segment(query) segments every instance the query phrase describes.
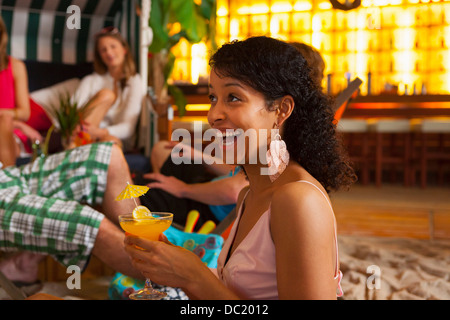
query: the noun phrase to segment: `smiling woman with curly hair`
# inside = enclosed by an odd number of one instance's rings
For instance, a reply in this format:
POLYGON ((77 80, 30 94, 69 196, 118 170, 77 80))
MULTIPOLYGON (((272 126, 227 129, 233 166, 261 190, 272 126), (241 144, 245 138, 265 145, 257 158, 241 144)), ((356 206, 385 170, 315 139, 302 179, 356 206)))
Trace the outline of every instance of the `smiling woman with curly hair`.
POLYGON ((334 117, 333 107, 331 99, 323 93, 317 81, 311 77, 312 73, 305 58, 287 44, 279 45, 280 41, 275 40, 269 41, 264 37, 256 37, 246 40, 256 48, 260 48, 264 44, 272 50, 248 50, 240 46, 226 45, 212 57, 211 63, 222 77, 228 77, 237 79, 263 94, 266 100, 268 110, 273 111, 277 108, 276 100, 286 95, 290 95, 294 99, 295 107, 282 128, 281 134, 287 146, 291 159, 295 160, 320 182, 327 191, 336 190, 350 185, 355 181, 356 177, 340 142, 336 135, 336 127, 333 123, 334 117), (263 70, 261 61, 265 61, 263 70))
MULTIPOLYGON (((207 269, 198 257, 185 249, 171 245, 163 235, 159 241, 150 241, 130 235, 126 239, 126 250, 130 254, 134 266, 157 283, 182 288, 193 299, 333 299, 342 294, 340 283, 342 276, 339 267, 336 227, 332 207, 327 192, 348 186, 356 179, 336 136, 331 100, 321 92, 319 85, 310 78, 310 70, 305 59, 295 47, 285 42, 266 37, 256 37, 241 41, 236 41, 224 45, 212 56, 209 89, 211 106, 207 117, 211 127, 227 134, 229 130, 258 131, 257 147, 245 145, 247 155, 264 148, 270 161, 253 163, 247 161, 242 165, 250 184, 241 191, 237 204, 237 217, 227 240, 218 259, 216 274, 207 269), (275 173, 269 169, 269 175, 261 174, 261 169, 275 167, 275 173), (269 139, 260 132, 270 132, 269 139), (279 135, 274 134, 273 129, 279 129, 279 135), (286 165, 276 167, 281 162, 286 165)), ((236 137, 223 144, 224 151, 239 146, 236 137)))

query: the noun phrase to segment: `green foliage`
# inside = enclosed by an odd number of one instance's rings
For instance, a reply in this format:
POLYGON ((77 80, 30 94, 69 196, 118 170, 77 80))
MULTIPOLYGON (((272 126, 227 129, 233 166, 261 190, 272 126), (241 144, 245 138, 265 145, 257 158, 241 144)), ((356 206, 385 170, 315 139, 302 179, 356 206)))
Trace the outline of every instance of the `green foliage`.
POLYGON ((153 41, 149 48, 150 52, 156 53, 165 50, 170 51, 171 48, 178 43, 181 38, 185 38, 191 43, 197 43, 203 40, 209 39, 213 48, 216 48, 215 39, 210 35, 214 35, 215 26, 216 4, 216 0, 202 0, 199 6, 192 0, 153 0, 151 4, 151 12, 149 24, 153 31, 153 41), (169 28, 171 24, 177 22, 181 25, 181 29, 178 33, 171 35, 169 28))
POLYGON ((65 139, 69 139, 72 135, 77 126, 82 124, 83 119, 87 116, 90 111, 87 103, 83 107, 78 107, 78 102, 71 100, 70 94, 66 93, 65 95, 60 95, 59 100, 59 106, 53 106, 53 111, 55 115, 59 125, 59 129, 61 136, 65 139))
POLYGON ((187 104, 187 100, 180 88, 176 86, 172 85, 168 85, 168 92, 173 98, 176 103, 180 117, 184 116, 185 112, 185 108, 187 104))
POLYGON ((167 85, 167 81, 170 77, 175 63, 175 56, 169 51, 183 38, 192 43, 197 43, 203 41, 208 41, 212 50, 217 48, 215 40, 216 0, 201 0, 200 4, 195 3, 199 1, 189 0, 152 0, 151 5, 151 11, 149 24, 153 32, 153 41, 148 50, 153 53, 166 52, 168 55, 167 63, 164 69, 164 78, 169 94, 173 97, 178 109, 180 116, 184 115, 187 101, 180 89, 172 85, 167 85), (180 24, 180 31, 174 34, 170 34, 170 26, 176 22, 180 24))

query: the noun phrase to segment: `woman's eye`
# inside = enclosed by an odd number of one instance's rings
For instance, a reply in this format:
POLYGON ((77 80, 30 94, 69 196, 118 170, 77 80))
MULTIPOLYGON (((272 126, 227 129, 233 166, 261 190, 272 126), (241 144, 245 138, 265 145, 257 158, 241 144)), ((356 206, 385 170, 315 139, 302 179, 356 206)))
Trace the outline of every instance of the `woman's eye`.
POLYGON ((214 95, 210 94, 208 97, 210 102, 211 103, 216 101, 216 97, 214 95))
POLYGON ((229 102, 234 102, 239 101, 241 100, 234 95, 230 94, 228 98, 229 102))

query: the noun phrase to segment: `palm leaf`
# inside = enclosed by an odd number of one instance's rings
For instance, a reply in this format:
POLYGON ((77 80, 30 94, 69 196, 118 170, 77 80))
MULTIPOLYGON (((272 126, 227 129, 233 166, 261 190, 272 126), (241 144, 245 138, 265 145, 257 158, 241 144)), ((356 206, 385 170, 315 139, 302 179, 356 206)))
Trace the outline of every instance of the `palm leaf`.
POLYGON ((59 126, 59 130, 63 138, 67 138, 71 137, 74 131, 78 125, 82 124, 82 122, 92 110, 87 103, 79 108, 78 102, 72 101, 71 97, 69 93, 59 95, 59 105, 51 108, 57 120, 59 126))

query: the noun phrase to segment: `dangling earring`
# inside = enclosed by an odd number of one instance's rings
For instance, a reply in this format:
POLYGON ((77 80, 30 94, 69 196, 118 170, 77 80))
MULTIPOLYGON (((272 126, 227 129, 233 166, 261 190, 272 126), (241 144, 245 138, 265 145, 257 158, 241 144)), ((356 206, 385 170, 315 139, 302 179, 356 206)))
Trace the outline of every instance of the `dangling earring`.
POLYGON ((268 174, 271 182, 274 182, 282 173, 286 168, 289 162, 289 154, 285 142, 281 138, 281 136, 277 133, 274 138, 270 143, 270 147, 266 154, 267 161, 268 165, 268 174))

